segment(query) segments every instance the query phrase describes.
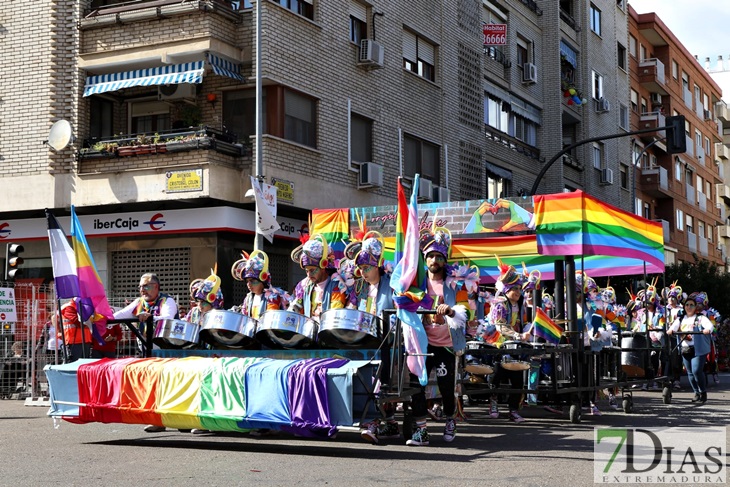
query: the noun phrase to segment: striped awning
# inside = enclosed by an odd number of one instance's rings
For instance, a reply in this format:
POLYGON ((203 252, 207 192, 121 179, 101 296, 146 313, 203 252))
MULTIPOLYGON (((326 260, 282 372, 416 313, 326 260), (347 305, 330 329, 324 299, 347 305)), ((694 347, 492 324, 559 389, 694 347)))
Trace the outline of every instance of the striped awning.
POLYGON ((87 77, 84 93, 84 97, 96 94, 108 92, 136 86, 148 86, 187 83, 198 84, 202 82, 204 67, 204 61, 193 62, 174 65, 169 65, 145 69, 100 75, 87 77))
POLYGON ((246 81, 244 76, 240 72, 240 65, 218 56, 211 53, 207 53, 207 60, 215 75, 224 76, 243 82, 246 81))

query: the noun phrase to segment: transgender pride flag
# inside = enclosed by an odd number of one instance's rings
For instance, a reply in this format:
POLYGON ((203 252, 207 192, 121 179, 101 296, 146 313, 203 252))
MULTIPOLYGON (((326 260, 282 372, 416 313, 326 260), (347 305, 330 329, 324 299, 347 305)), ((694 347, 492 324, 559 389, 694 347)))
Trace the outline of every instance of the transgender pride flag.
POLYGON ((75 207, 71 206, 71 235, 73 242, 79 286, 79 299, 78 308, 83 322, 90 318, 93 324, 92 333, 101 345, 105 342, 101 338, 105 332, 107 320, 113 318, 113 313, 107 299, 103 284, 98 274, 96 266, 85 236, 75 211, 75 207))
POLYGON ((51 255, 53 273, 57 298, 64 299, 75 298, 79 296, 79 282, 76 270, 75 259, 73 250, 68 242, 66 234, 53 214, 47 209, 45 211, 48 227, 48 233, 51 255))

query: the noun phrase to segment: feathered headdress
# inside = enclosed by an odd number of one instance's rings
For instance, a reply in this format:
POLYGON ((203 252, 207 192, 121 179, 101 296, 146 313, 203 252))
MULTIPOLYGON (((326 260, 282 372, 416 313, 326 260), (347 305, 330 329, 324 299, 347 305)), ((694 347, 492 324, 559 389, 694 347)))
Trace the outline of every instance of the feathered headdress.
POLYGON ((420 238, 420 247, 424 257, 431 252, 437 252, 442 254, 447 261, 450 257, 452 238, 451 233, 446 227, 436 227, 437 214, 434 214, 433 223, 430 229, 426 229, 422 230, 420 238))
POLYGON ((211 275, 205 279, 197 279, 192 282, 190 286, 190 292, 193 299, 206 301, 212 305, 212 307, 218 309, 223 305, 224 298, 220 288, 221 281, 214 270, 211 268, 211 275))
POLYGON ((540 271, 536 269, 531 272, 528 271, 524 262, 522 262, 522 266, 523 270, 522 278, 523 282, 522 289, 523 292, 529 292, 540 289, 541 273, 540 271))
POLYGON ((248 278, 253 278, 262 281, 266 286, 270 285, 271 277, 268 271, 269 263, 268 255, 264 252, 260 250, 255 250, 250 255, 242 250, 242 259, 237 260, 232 266, 231 273, 233 278, 240 281, 244 281, 248 278))
POLYGON ((513 287, 522 287, 522 281, 514 266, 504 264, 499 257, 500 256, 495 255, 500 273, 495 286, 497 290, 502 293, 505 293, 513 287))

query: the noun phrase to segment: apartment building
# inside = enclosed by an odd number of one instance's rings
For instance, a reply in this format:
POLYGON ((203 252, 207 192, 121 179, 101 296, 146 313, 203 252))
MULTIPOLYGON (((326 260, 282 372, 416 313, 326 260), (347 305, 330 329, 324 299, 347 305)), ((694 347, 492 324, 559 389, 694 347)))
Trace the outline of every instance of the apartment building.
MULTIPOLYGON (((425 180, 419 197, 424 201, 527 195, 548 162, 570 144, 627 130, 629 79, 625 54, 628 35, 627 8, 623 0, 536 2, 532 0, 386 1, 372 0, 262 0, 260 23, 255 2, 218 0, 137 0, 55 0, 42 5, 27 0, 17 0, 5 14, 4 108, 0 117, 0 153, 6 169, 0 178, 5 203, 0 209, 0 237, 26 245, 27 277, 41 279, 51 274, 43 208, 50 208, 67 228, 70 205, 75 205, 110 295, 134 296, 140 272, 158 271, 167 291, 183 297, 192 278, 206 276, 217 262, 229 306, 240 300, 246 289, 225 276, 232 262, 253 245, 254 207, 247 193, 254 170, 256 25, 261 23, 261 71, 263 100, 262 175, 264 182, 278 185, 280 230, 266 246, 275 284, 290 289, 302 273, 288 258, 312 208, 394 204, 396 178, 420 173, 425 180), (54 152, 42 143, 57 120, 69 120, 77 139, 72 146, 54 152), (485 23, 505 35, 485 43, 485 23)), ((623 209, 631 208, 631 194, 620 182, 621 167, 631 164, 631 147, 625 138, 580 145, 554 163, 537 185, 537 192, 548 193, 580 188, 623 209)))
POLYGON ((718 203, 724 188, 724 162, 728 153, 719 145, 722 141, 722 127, 716 107, 721 97, 721 90, 702 66, 686 49, 655 13, 637 14, 630 6, 628 56, 631 76, 630 117, 632 130, 666 126, 666 116, 682 115, 686 118, 685 131, 687 151, 682 154, 667 154, 664 131, 646 133, 634 138, 633 155, 634 165, 622 170, 622 185, 625 178, 627 188, 635 188, 635 212, 647 218, 663 221, 665 229, 665 263, 670 264, 701 258, 725 266, 726 247, 720 240, 717 228, 723 228, 726 217, 724 205, 718 203))

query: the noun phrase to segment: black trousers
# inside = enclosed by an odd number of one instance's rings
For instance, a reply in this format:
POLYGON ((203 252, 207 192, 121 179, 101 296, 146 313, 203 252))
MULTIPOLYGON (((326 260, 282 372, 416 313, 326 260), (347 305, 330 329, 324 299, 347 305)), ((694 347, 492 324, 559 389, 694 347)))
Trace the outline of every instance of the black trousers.
MULTIPOLYGON (((492 381, 493 388, 498 388, 503 381, 508 380, 510 383, 512 389, 524 389, 524 371, 514 371, 505 369, 500 365, 498 365, 492 381)), ((517 411, 522 397, 522 393, 512 393, 508 395, 508 406, 510 411, 517 411)))
MULTIPOLYGON (((446 347, 441 347, 433 346, 429 344, 426 352, 434 355, 426 357, 426 369, 428 376, 435 366, 437 382, 442 398, 443 413, 447 417, 453 417, 455 410, 455 398, 454 394, 455 382, 455 356, 452 350, 446 347)), ((419 392, 413 395, 411 399, 411 404, 413 416, 416 421, 425 419, 427 416, 427 407, 424 387, 420 385, 418 379, 415 375, 410 374, 411 387, 419 388, 419 392)))

